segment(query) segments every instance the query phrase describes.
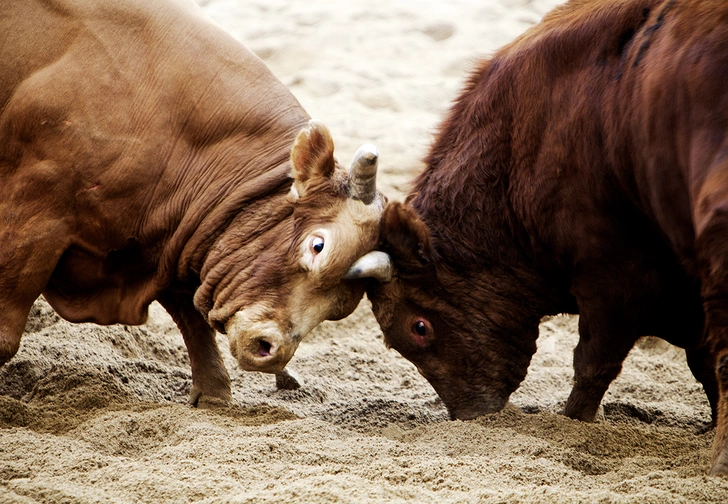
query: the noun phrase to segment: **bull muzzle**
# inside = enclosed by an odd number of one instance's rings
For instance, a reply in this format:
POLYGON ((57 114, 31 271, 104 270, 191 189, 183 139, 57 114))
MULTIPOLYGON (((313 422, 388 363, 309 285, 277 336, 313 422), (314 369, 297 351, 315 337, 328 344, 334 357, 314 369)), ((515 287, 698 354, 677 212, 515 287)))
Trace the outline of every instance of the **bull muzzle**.
POLYGON ((296 336, 284 331, 274 321, 251 321, 244 312, 237 312, 226 325, 226 331, 229 339, 231 352, 243 370, 276 373, 283 370, 295 353, 300 341, 296 336))
POLYGON ((443 402, 452 420, 470 420, 483 415, 495 413, 500 411, 508 404, 509 395, 500 390, 488 386, 476 387, 470 382, 446 380, 434 380, 427 378, 443 402))
POLYGON ((495 398, 488 398, 480 402, 469 404, 460 404, 453 406, 449 405, 444 401, 451 420, 471 420, 486 414, 496 413, 502 410, 507 404, 507 399, 497 397, 495 398))

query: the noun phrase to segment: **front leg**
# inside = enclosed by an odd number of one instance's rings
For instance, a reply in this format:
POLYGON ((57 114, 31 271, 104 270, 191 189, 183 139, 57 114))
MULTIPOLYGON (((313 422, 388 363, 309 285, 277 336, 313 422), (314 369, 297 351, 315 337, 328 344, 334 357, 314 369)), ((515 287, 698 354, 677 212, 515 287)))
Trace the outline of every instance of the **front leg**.
POLYGON ((715 360, 711 352, 706 347, 701 347, 696 349, 686 350, 686 356, 688 365, 695 378, 701 383, 705 392, 711 408, 711 422, 710 427, 714 427, 717 419, 718 411, 719 386, 715 370, 715 360))
POLYGON ((166 291, 157 299, 171 316, 177 325, 182 335, 187 348, 191 366, 192 376, 192 385, 190 393, 189 403, 194 406, 212 406, 221 401, 227 403, 232 400, 230 379, 217 344, 214 330, 210 327, 199 312, 193 305, 192 296, 188 294, 166 291))
MULTIPOLYGON (((698 255, 701 279, 701 291, 706 324, 706 345, 713 357, 706 372, 713 372, 716 379, 718 394, 715 423, 716 430, 710 475, 728 477, 728 247, 728 191, 723 184, 706 185, 699 200, 701 210, 707 210, 698 221, 696 247, 698 255)), ((723 178, 728 172, 728 161, 723 164, 717 172, 723 178)))
POLYGON ((649 310, 650 277, 649 271, 639 266, 643 261, 625 258, 617 263, 598 261, 582 266, 582 273, 571 285, 579 308, 579 329, 580 339, 574 353, 574 384, 564 412, 568 417, 584 421, 594 421, 600 404, 610 384, 621 372, 623 362, 638 338, 638 317, 649 310))
POLYGON ((636 341, 637 337, 633 330, 619 329, 612 324, 594 324, 588 317, 581 313, 579 323, 580 339, 574 353, 574 384, 566 405, 564 414, 571 418, 591 422, 595 420, 602 399, 612 381, 618 376, 621 371, 623 362, 636 341))
POLYGON ((32 210, 29 206, 7 209, 13 201, 6 202, 0 201, 0 269, 0 367, 17 353, 31 307, 44 290, 68 241, 68 229, 61 219, 54 219, 50 216, 32 215, 32 210))

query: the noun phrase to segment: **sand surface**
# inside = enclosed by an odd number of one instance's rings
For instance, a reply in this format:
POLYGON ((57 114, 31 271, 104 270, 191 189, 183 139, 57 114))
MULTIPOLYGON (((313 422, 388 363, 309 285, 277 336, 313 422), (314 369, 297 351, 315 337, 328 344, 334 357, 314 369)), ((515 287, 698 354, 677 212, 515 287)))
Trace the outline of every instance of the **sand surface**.
MULTIPOLYGON (((728 481, 707 477, 713 431, 706 430, 710 412, 701 387, 687 369, 682 351, 654 338, 643 339, 631 353, 620 376, 607 393, 597 424, 576 423, 558 414, 572 386, 571 354, 576 341, 576 318, 558 317, 543 321, 538 350, 525 382, 504 412, 467 422, 451 421, 435 393, 409 362, 385 348, 366 299, 349 319, 323 324, 302 344, 290 365, 305 381, 298 391, 277 391, 272 375, 241 372, 230 356, 224 338, 219 338, 233 382, 234 406, 218 410, 196 410, 185 405, 191 380, 184 341, 162 308, 153 304, 148 325, 104 327, 65 323, 41 299, 35 305, 18 355, 0 370, 0 503, 170 503, 203 502, 270 503, 274 502, 563 503, 687 503, 728 502, 728 481)), ((551 0, 406 0, 293 1, 289 0, 199 0, 206 13, 263 58, 312 115, 328 124, 336 141, 338 158, 347 165, 359 143, 374 142, 381 151, 380 185, 393 200, 402 198, 438 123, 474 61, 525 31, 558 1, 551 0)))

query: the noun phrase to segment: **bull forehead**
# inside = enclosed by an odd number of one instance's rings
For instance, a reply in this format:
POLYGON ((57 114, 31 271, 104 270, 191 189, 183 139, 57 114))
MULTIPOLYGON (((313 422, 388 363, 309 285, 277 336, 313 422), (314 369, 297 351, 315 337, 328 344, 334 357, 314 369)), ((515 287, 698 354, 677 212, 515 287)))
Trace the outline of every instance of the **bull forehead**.
POLYGON ((429 275, 402 277, 401 272, 397 272, 392 282, 374 285, 369 294, 372 303, 379 311, 386 312, 389 321, 396 307, 400 308, 411 304, 411 308, 432 312, 436 312, 440 310, 444 301, 440 295, 440 284, 429 275))
POLYGON ((403 291, 401 282, 396 277, 392 281, 386 284, 376 284, 368 289, 367 295, 372 305, 372 310, 376 318, 384 333, 386 343, 388 332, 394 322, 394 314, 398 307, 403 304, 403 291))
POLYGON ((383 210, 383 205, 377 201, 368 205, 358 200, 349 198, 333 222, 333 228, 340 241, 339 246, 354 254, 366 252, 372 249, 378 240, 380 222, 383 210))
MULTIPOLYGON (((282 262, 276 267, 253 266, 246 276, 250 279, 243 294, 247 302, 233 317, 239 324, 260 324, 264 321, 274 322, 282 333, 293 332, 299 340, 322 321, 334 316, 338 318, 352 312, 364 293, 364 281, 342 281, 342 276, 357 259, 374 248, 378 239, 380 220, 383 206, 380 202, 368 205, 349 198, 338 203, 339 210, 331 221, 309 224, 301 237, 299 246, 289 250, 291 258, 296 264, 286 272, 282 262), (308 263, 307 252, 312 236, 323 236, 326 240, 324 250, 314 263, 308 263), (264 292, 271 286, 265 279, 275 276, 279 282, 275 299, 264 292)), ((257 258, 256 263, 266 263, 266 253, 257 258)), ((232 318, 226 325, 230 325, 232 318)))
MULTIPOLYGON (((248 313, 258 316, 264 311, 269 318, 274 311, 280 314, 276 317, 283 326, 285 318, 290 320, 291 304, 313 303, 318 296, 331 295, 331 290, 340 286, 344 289, 349 283, 342 283, 341 278, 354 261, 374 248, 378 239, 379 226, 382 210, 382 204, 367 204, 348 198, 336 202, 333 218, 327 221, 308 219, 300 221, 306 223, 305 230, 297 238, 299 244, 290 243, 294 236, 284 229, 274 230, 269 238, 273 241, 266 245, 261 242, 261 246, 264 250, 253 259, 248 267, 242 270, 236 289, 238 302, 247 305, 257 305, 257 309, 248 313), (326 240, 323 252, 314 264, 305 264, 304 260, 312 236, 323 236, 326 240), (274 299, 269 293, 273 287, 276 291, 274 299), (292 300, 291 297, 300 297, 300 300, 292 300), (290 247, 283 244, 288 239, 290 247)), ((323 304, 324 298, 316 301, 323 304)))
POLYGON ((312 235, 320 235, 324 240, 324 252, 321 256, 320 264, 315 268, 304 266, 304 270, 320 281, 325 282, 327 278, 335 279, 336 284, 342 275, 351 265, 357 259, 374 248, 378 240, 379 232, 379 225, 383 209, 383 205, 377 201, 368 205, 348 197, 339 203, 333 216, 328 221, 309 219, 306 223, 306 228, 300 235, 300 249, 302 258, 308 246, 308 241, 312 235))
POLYGON ((204 305, 210 290, 201 289, 197 294, 196 303, 201 310, 208 313, 208 319, 220 325, 225 324, 242 306, 257 305, 263 300, 269 308, 268 316, 275 311, 281 325, 289 323, 291 315, 290 305, 292 293, 311 301, 314 294, 327 292, 341 284, 341 277, 355 260, 375 247, 378 236, 378 229, 382 206, 378 204, 367 205, 349 198, 331 198, 332 202, 324 206, 299 202, 294 209, 295 219, 286 219, 252 241, 238 243, 247 238, 244 232, 231 233, 231 238, 219 246, 220 253, 215 256, 217 260, 205 274, 209 288, 215 290, 211 297, 215 307, 204 305), (302 264, 303 253, 312 234, 323 229, 328 237, 324 260, 313 269, 302 264))

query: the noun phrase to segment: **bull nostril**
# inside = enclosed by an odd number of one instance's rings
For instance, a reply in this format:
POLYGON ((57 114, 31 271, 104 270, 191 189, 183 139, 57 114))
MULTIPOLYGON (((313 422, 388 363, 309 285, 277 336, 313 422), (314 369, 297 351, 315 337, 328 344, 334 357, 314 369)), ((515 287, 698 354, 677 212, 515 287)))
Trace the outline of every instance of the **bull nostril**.
POLYGON ((257 352, 260 357, 267 357, 271 355, 273 347, 272 343, 262 339, 258 340, 259 347, 257 352))

